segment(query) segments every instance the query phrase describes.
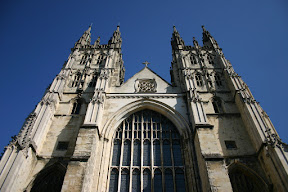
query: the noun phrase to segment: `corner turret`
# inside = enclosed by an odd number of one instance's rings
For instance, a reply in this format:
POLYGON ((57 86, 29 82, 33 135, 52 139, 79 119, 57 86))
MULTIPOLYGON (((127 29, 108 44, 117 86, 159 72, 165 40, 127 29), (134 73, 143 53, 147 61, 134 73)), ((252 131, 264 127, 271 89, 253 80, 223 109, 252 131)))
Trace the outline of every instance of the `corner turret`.
POLYGON ((83 34, 77 42, 76 42, 74 47, 77 48, 79 48, 86 45, 90 45, 91 39, 91 30, 92 26, 90 25, 89 27, 83 34))
POLYGON ((108 43, 109 44, 111 48, 121 48, 122 42, 122 40, 120 31, 120 27, 118 24, 116 31, 114 31, 113 35, 110 39, 108 43))
POLYGON ((183 40, 180 36, 180 35, 177 30, 175 26, 173 26, 173 32, 171 40, 172 49, 183 49, 185 46, 185 44, 183 40))

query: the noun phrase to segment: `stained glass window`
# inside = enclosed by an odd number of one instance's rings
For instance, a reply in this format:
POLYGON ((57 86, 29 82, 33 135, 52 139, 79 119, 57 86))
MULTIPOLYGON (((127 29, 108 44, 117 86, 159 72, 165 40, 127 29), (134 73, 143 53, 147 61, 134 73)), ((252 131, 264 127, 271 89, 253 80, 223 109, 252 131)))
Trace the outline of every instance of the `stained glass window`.
POLYGON ((109 191, 127 191, 131 192, 142 191, 148 192, 175 191, 185 191, 185 170, 181 150, 181 142, 179 132, 171 121, 162 115, 151 110, 143 110, 133 114, 123 121, 115 133, 113 145, 113 156, 111 162, 109 191))

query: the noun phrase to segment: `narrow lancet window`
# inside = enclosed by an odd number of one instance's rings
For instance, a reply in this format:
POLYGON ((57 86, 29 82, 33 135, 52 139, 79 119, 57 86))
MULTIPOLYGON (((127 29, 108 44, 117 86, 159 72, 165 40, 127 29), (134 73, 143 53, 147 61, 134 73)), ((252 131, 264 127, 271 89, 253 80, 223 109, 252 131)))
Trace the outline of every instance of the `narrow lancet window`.
POLYGON ((77 100, 73 103, 73 106, 71 114, 79 114, 80 112, 81 106, 81 102, 79 99, 77 100))
POLYGON ((98 58, 97 63, 98 65, 102 64, 104 58, 103 55, 99 55, 98 58))
POLYGON ((93 76, 88 86, 89 87, 95 87, 96 85, 97 79, 97 75, 93 75, 93 76))
POLYGON ((217 97, 216 97, 214 98, 213 99, 212 103, 214 110, 214 112, 217 113, 223 113, 223 107, 222 109, 221 99, 217 97))
POLYGON ((78 73, 74 76, 74 79, 71 86, 73 87, 77 87, 79 84, 81 79, 81 75, 82 74, 78 73))
POLYGON ((80 63, 81 65, 85 64, 88 57, 88 55, 83 55, 81 60, 80 63))

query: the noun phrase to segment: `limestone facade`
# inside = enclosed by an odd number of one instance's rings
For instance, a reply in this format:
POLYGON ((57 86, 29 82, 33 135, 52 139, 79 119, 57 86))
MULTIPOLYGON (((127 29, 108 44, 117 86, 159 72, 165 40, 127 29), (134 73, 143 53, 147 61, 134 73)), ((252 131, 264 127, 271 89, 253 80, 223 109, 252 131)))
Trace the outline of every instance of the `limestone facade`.
POLYGON ((121 191, 265 191, 288 191, 288 145, 282 142, 266 113, 256 101, 245 83, 235 71, 210 33, 203 26, 203 47, 194 38, 192 46, 187 46, 174 26, 171 42, 172 50, 171 85, 146 66, 124 83, 125 71, 122 58, 121 48, 122 42, 119 25, 107 44, 100 44, 99 38, 91 45, 91 26, 76 43, 63 67, 52 83, 35 109, 29 116, 17 137, 8 145, 0 163, 0 191, 60 191, 64 192, 121 191), (148 118, 145 112, 155 114, 148 118), (140 120, 135 117, 142 113, 140 120), (163 120, 157 121, 158 114, 163 120), (123 163, 126 157, 129 164, 123 163), (181 164, 176 163, 180 158, 181 164), (168 158, 170 164, 166 164, 168 158))

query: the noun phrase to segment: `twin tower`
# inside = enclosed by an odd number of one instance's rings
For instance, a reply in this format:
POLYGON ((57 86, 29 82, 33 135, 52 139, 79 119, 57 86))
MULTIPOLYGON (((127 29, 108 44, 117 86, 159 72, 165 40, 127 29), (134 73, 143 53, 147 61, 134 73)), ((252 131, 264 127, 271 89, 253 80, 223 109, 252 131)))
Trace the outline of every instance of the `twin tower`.
POLYGON ((172 192, 224 191, 251 192, 288 191, 288 146, 281 141, 268 116, 255 100, 248 87, 234 70, 231 64, 224 56, 222 50, 208 31, 203 26, 203 47, 193 38, 193 46, 186 45, 174 26, 171 40, 172 52, 171 83, 167 82, 146 66, 124 83, 125 72, 121 50, 122 41, 119 25, 107 44, 100 44, 99 38, 91 45, 91 26, 77 41, 59 74, 55 78, 36 107, 26 120, 18 136, 8 145, 0 163, 0 191, 27 192, 93 192, 141 191, 150 192, 172 192))

